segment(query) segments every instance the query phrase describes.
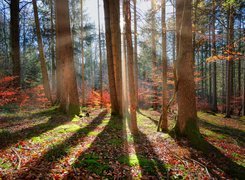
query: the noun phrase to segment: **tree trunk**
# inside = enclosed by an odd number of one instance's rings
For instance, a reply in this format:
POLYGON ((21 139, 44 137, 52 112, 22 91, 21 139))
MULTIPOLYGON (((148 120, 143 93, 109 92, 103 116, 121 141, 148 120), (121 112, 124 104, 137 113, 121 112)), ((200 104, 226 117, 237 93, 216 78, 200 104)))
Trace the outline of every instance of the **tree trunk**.
POLYGON ((152 41, 152 78, 153 96, 153 109, 156 110, 157 110, 158 104, 158 98, 157 93, 158 95, 157 88, 156 74, 157 68, 157 63, 156 46, 156 21, 155 17, 156 5, 156 0, 151 0, 151 25, 152 31, 151 29, 152 41))
POLYGON ((11 47, 11 55, 13 66, 13 75, 15 78, 14 83, 14 87, 18 88, 19 87, 21 86, 21 81, 20 83, 21 76, 21 72, 20 53, 20 39, 19 16, 19 0, 11 0, 10 5, 10 35, 11 43, 10 41, 11 47))
POLYGON ((192 140, 196 140, 197 136, 199 136, 199 129, 197 123, 197 116, 195 94, 194 72, 193 68, 192 35, 191 10, 192 12, 191 0, 184 0, 182 1, 177 1, 176 4, 177 18, 176 16, 177 26, 178 40, 177 65, 178 91, 177 95, 178 107, 178 114, 177 123, 175 127, 178 136, 186 136, 192 140))
POLYGON ((50 8, 51 12, 50 16, 51 22, 51 53, 52 69, 52 91, 55 92, 56 92, 56 69, 55 54, 55 46, 54 35, 55 37, 54 33, 55 29, 54 28, 54 14, 53 10, 54 10, 53 4, 53 0, 50 0, 50 8))
POLYGON ((101 41, 101 37, 100 22, 100 11, 99 4, 99 0, 97 1, 98 7, 98 24, 99 36, 98 34, 99 42, 99 57, 100 73, 100 108, 102 108, 103 104, 102 105, 103 101, 103 87, 102 72, 102 56, 101 41))
POLYGON ((39 56, 41 64, 41 69, 43 81, 43 83, 45 95, 52 104, 52 99, 50 86, 48 74, 44 52, 43 46, 41 33, 39 20, 38 13, 37 3, 36 0, 32 0, 34 12, 35 21, 37 37, 38 40, 39 56))
POLYGON ((165 13, 165 0, 162 0, 161 5, 162 3, 162 67, 163 65, 162 78, 163 81, 162 86, 162 103, 161 126, 160 124, 162 132, 163 131, 167 131, 168 129, 167 111, 167 90, 168 92, 167 85, 167 59, 166 42, 166 30, 165 13))
MULTIPOLYGON (((216 66, 216 62, 211 63, 213 64, 212 82, 212 104, 211 109, 213 112, 217 112, 218 111, 217 104, 217 81, 216 66)), ((216 13, 216 8, 215 10, 216 5, 214 0, 212 2, 212 14, 213 12, 212 17, 213 15, 212 22, 212 56, 215 56, 216 54, 216 37, 215 33, 216 27, 215 29, 216 13)))
POLYGON ((114 65, 115 80, 117 98, 119 111, 118 112, 121 117, 123 115, 122 104, 122 78, 121 51, 121 41, 120 22, 120 1, 118 0, 109 0, 110 4, 109 2, 110 9, 109 7, 110 13, 110 18, 111 38, 111 44, 113 61, 114 65))
MULTIPOLYGON (((233 58, 231 54, 229 54, 229 60, 227 60, 226 73, 226 113, 225 117, 228 118, 232 117, 231 116, 231 106, 232 88, 232 70, 233 58)), ((234 32, 234 11, 233 7, 229 7, 228 17, 229 19, 228 24, 228 42, 227 40, 228 48, 229 52, 233 52, 234 44, 233 46, 234 32)))
POLYGON ((83 29, 83 20, 84 22, 83 13, 83 0, 80 0, 81 10, 81 51, 82 67, 81 71, 82 81, 82 88, 81 86, 82 94, 82 106, 85 106, 85 76, 84 61, 84 54, 83 39, 84 41, 83 37, 84 39, 83 32, 84 34, 83 29))
POLYGON ((129 85, 130 107, 130 119, 131 127, 130 125, 131 131, 134 135, 135 134, 138 132, 137 124, 136 109, 136 101, 135 84, 135 80, 134 75, 135 77, 134 70, 133 51, 131 25, 131 19, 130 4, 130 0, 124 0, 125 13, 126 29, 126 35, 127 49, 128 67, 128 71, 129 85))
POLYGON ((138 59, 137 54, 138 53, 137 42, 138 40, 137 35, 138 37, 137 32, 137 9, 136 11, 137 7, 137 0, 133 0, 134 4, 134 60, 135 76, 135 91, 136 95, 135 100, 136 98, 136 107, 138 110, 138 59))
POLYGON ((55 7, 56 9, 56 27, 57 49, 56 53, 57 63, 59 64, 58 68, 62 68, 58 71, 60 76, 58 79, 60 87, 60 109, 66 113, 70 115, 78 115, 80 111, 78 94, 76 78, 75 71, 73 56, 73 48, 71 34, 69 14, 69 7, 68 0, 58 0, 55 7))
POLYGON ((106 40, 107 58, 108 69, 109 87, 110 91, 111 109, 111 113, 114 114, 119 114, 119 105, 117 97, 116 84, 116 80, 115 76, 114 65, 112 49, 112 38, 110 24, 111 19, 110 12, 110 0, 104 0, 105 25, 106 35, 106 40))

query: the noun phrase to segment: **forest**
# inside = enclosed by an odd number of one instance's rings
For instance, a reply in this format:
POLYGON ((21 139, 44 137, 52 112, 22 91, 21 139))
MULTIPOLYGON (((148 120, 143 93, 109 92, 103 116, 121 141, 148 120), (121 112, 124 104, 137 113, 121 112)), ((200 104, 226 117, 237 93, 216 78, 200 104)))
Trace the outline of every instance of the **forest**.
POLYGON ((245 179, 245 40, 245 2, 241 0, 0 0, 0 180, 15 179, 241 179, 245 179))

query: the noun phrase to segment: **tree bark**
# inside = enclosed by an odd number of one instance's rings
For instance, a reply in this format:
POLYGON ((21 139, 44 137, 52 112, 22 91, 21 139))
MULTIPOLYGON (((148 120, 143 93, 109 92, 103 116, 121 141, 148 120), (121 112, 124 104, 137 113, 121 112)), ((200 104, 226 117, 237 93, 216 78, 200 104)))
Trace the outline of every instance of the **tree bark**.
POLYGON ((100 11, 99 4, 99 0, 97 1, 98 7, 98 26, 99 34, 98 32, 99 46, 99 59, 100 73, 99 78, 100 76, 100 108, 102 108, 103 104, 103 86, 102 71, 102 56, 101 37, 100 22, 100 11))
POLYGON ((69 7, 68 0, 57 0, 55 8, 56 10, 56 27, 57 49, 56 53, 57 53, 56 57, 59 64, 58 68, 62 68, 58 72, 60 77, 58 78, 60 87, 60 109, 66 113, 70 115, 79 115, 80 109, 79 102, 77 85, 75 71, 73 56, 73 48, 71 34, 69 14, 69 7))
POLYGON ((32 0, 34 12, 35 21, 37 37, 38 41, 39 56, 41 64, 41 69, 43 81, 43 83, 45 95, 52 104, 52 99, 50 86, 48 74, 46 63, 44 52, 42 39, 40 25, 39 21, 38 12, 37 4, 36 0, 32 0))
MULTIPOLYGON (((226 70, 226 113, 225 117, 228 118, 232 117, 231 116, 231 106, 232 88, 232 70, 233 60, 233 56, 229 53, 228 57, 229 55, 229 57, 226 63, 227 63, 226 70)), ((230 6, 228 12, 228 20, 229 18, 228 25, 228 42, 227 40, 228 48, 229 52, 234 52, 233 51, 234 47, 233 43, 234 35, 234 7, 230 6)))
MULTIPOLYGON (((216 72, 217 70, 216 66, 216 62, 211 63, 213 64, 212 82, 212 104, 211 109, 213 112, 217 112, 218 111, 217 104, 217 76, 216 72)), ((216 54, 216 36, 215 32, 216 28, 215 26, 216 18, 216 5, 214 0, 212 0, 212 18, 213 16, 212 21, 212 56, 215 56, 216 54)))
POLYGON ((21 86, 21 72, 20 53, 20 36, 19 17, 19 0, 11 0, 10 5, 10 37, 11 43, 10 41, 11 47, 11 55, 13 66, 13 75, 15 78, 14 83, 14 87, 16 87, 17 88, 21 86))
POLYGON ((108 71, 109 85, 110 91, 111 109, 111 113, 114 114, 119 114, 119 105, 117 97, 118 97, 116 89, 116 80, 115 76, 114 65, 112 49, 112 39, 110 23, 111 19, 110 12, 110 0, 104 0, 105 25, 106 37, 106 41, 107 57, 108 71))
POLYGON ((177 20, 178 45, 177 60, 177 67, 178 89, 177 97, 178 105, 178 114, 177 123, 175 127, 178 136, 187 136, 190 140, 195 140, 199 134, 199 129, 197 123, 197 116, 195 94, 194 71, 193 69, 192 34, 191 12, 192 10, 191 0, 184 0, 176 2, 177 20))
POLYGON ((130 0, 124 0, 125 15, 125 19, 126 25, 125 24, 126 30, 126 35, 127 49, 128 67, 128 71, 129 85, 130 107, 130 121, 131 127, 130 125, 131 131, 134 135, 135 134, 138 132, 137 124, 136 109, 136 101, 135 84, 135 80, 134 76, 135 76, 133 56, 132 34, 131 29, 131 17, 130 4, 130 0))
POLYGON ((83 29, 83 20, 84 22, 83 13, 83 0, 80 0, 81 10, 81 51, 82 67, 81 71, 82 81, 82 88, 81 86, 82 94, 82 106, 85 106, 85 76, 84 61, 84 52, 83 41, 84 39, 83 32, 84 34, 83 29))
POLYGON ((134 60, 135 76, 135 85, 136 101, 136 107, 138 110, 138 58, 137 56, 138 52, 137 43, 138 39, 137 30, 137 9, 136 11, 137 7, 137 0, 133 0, 134 6, 134 60))
POLYGON ((162 6, 162 67, 163 65, 162 78, 163 81, 162 86, 162 103, 161 126, 160 124, 162 132, 163 131, 167 131, 168 129, 167 111, 167 90, 168 92, 167 83, 167 59, 166 42, 166 30, 165 13, 166 15, 165 8, 165 0, 162 0, 161 4, 162 6))

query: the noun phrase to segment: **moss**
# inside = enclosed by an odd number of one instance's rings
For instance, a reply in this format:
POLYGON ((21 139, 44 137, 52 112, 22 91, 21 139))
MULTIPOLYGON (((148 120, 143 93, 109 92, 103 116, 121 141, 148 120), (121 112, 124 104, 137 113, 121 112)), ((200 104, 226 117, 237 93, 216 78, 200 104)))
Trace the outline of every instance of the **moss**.
POLYGON ((69 104, 68 110, 67 114, 71 116, 78 115, 80 114, 80 109, 79 105, 71 104, 69 104))
POLYGON ((80 128, 80 126, 75 124, 65 124, 67 125, 62 125, 58 127, 54 130, 54 132, 59 133, 68 133, 66 132, 71 133, 77 132, 80 128))
POLYGON ((89 136, 96 136, 101 132, 95 131, 91 131, 93 132, 89 132, 88 135, 89 136))

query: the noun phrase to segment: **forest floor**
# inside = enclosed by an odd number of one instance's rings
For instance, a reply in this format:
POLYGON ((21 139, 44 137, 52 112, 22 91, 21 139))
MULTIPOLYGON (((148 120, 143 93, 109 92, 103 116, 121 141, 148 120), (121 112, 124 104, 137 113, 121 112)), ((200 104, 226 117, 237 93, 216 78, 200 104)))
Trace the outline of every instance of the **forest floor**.
MULTIPOLYGON (((198 113, 200 125, 200 130, 204 138, 209 144, 217 149, 217 152, 211 152, 208 154, 191 147, 187 140, 177 140, 165 133, 156 132, 156 127, 160 113, 148 110, 140 110, 138 113, 138 119, 139 133, 135 135, 130 134, 128 128, 123 121, 116 117, 112 117, 105 109, 90 109, 90 117, 78 117, 70 118, 60 113, 54 108, 50 108, 43 110, 36 110, 13 112, 4 112, 0 113, 0 179, 93 179, 98 179, 102 178, 113 179, 123 178, 128 179, 205 179, 220 178, 229 179, 236 177, 240 179, 244 179, 245 161, 245 117, 240 118, 226 119, 222 115, 218 114, 216 116, 201 112, 198 113), (223 154, 222 159, 217 153, 223 154), (238 173, 230 169, 236 169, 238 173)), ((174 121, 170 119, 170 127, 173 127, 174 121)))

